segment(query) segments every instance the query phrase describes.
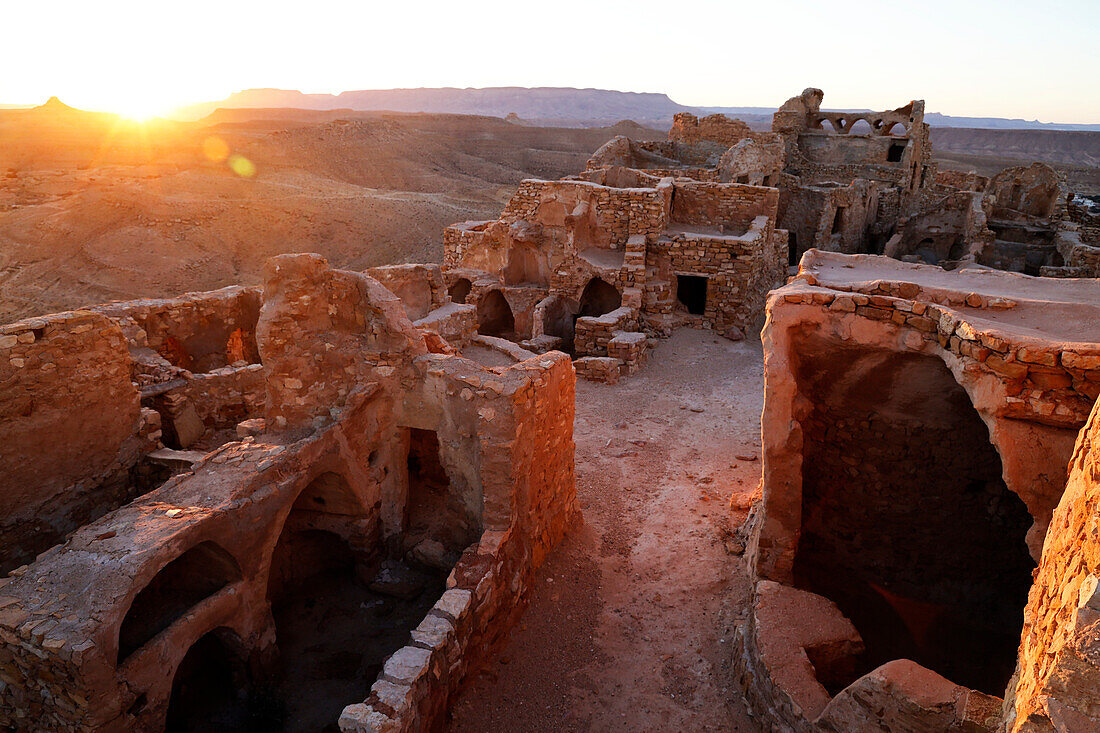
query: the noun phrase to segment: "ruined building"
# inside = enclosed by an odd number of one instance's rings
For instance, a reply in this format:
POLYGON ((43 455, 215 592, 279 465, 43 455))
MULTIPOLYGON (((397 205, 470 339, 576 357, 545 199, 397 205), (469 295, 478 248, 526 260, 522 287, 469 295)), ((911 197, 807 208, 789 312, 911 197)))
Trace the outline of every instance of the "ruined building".
POLYGON ((576 511, 573 478, 573 369, 560 352, 488 367, 460 356, 444 337, 412 325, 402 301, 366 274, 332 270, 317 255, 285 255, 269 261, 262 291, 237 288, 163 301, 140 301, 32 319, 0 328, 0 407, 17 418, 0 421, 0 474, 4 482, 3 556, 8 574, 0 583, 0 725, 19 730, 84 731, 212 729, 252 722, 270 729, 318 730, 338 723, 345 730, 424 730, 440 718, 450 696, 518 612, 533 574, 576 511))
POLYGON ((246 722, 271 730, 420 731, 441 726, 449 702, 521 612, 536 570, 576 516, 573 437, 575 375, 611 383, 643 366, 652 341, 683 325, 737 338, 763 325, 765 386, 761 495, 745 528, 752 605, 737 631, 730 668, 761 730, 839 733, 862 730, 1027 733, 1100 730, 1100 406, 1100 220, 1065 196, 1055 171, 1038 164, 991 177, 935 170, 921 101, 874 114, 823 112, 821 91, 810 89, 784 104, 765 133, 723 116, 678 115, 666 141, 610 140, 576 177, 523 181, 497 220, 456 224, 445 231, 444 263, 380 266, 363 273, 333 269, 317 254, 284 255, 268 261, 262 286, 103 305, 0 325, 0 612, 0 726, 15 730, 94 731, 233 728, 246 722))
POLYGON ((613 382, 619 372, 630 373, 644 360, 647 336, 667 335, 675 325, 686 324, 723 331, 750 328, 762 312, 765 294, 783 279, 787 233, 775 227, 780 195, 774 188, 652 175, 648 172, 615 166, 589 170, 573 178, 559 181, 525 180, 497 221, 463 223, 445 232, 445 273, 455 293, 478 304, 480 331, 517 340, 532 350, 562 349, 576 356, 580 373, 613 382))
POLYGON ((809 252, 792 283, 770 294, 765 332, 766 388, 762 423, 763 489, 747 558, 754 585, 749 619, 740 631, 735 665, 750 708, 774 730, 819 731, 883 730, 1088 731, 1100 724, 1100 639, 1094 594, 1096 505, 1085 497, 1100 489, 1095 449, 1100 370, 1100 281, 1050 280, 990 270, 947 271, 883 258, 809 252))

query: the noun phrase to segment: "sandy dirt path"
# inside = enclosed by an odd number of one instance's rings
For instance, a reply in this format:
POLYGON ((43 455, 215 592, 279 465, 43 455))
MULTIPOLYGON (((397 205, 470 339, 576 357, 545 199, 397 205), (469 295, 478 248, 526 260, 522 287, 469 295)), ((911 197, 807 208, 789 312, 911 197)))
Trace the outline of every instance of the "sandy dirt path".
MULTIPOLYGON (((746 712, 730 670, 732 627, 744 607, 748 589, 730 534, 730 504, 745 506, 760 476, 759 422, 763 395, 762 349, 758 339, 733 344, 709 332, 681 330, 657 346, 641 373, 610 386, 578 381, 575 431, 578 497, 584 515, 540 571, 530 606, 496 657, 480 672, 454 705, 449 730, 457 732, 534 731, 757 731, 746 712)), ((731 523, 738 524, 745 514, 734 510, 731 523)))

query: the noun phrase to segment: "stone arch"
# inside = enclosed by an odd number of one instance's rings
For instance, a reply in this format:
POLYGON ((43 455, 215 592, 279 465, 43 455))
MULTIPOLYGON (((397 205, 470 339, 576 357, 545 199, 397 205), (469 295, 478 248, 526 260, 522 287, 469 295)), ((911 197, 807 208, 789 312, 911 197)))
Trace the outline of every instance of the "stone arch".
POLYGON ((271 553, 268 569, 267 594, 269 601, 278 602, 311 578, 332 568, 347 569, 360 560, 367 560, 376 549, 373 545, 378 537, 361 520, 369 513, 342 473, 330 470, 318 473, 297 495, 283 521, 271 553))
POLYGON ((533 312, 534 318, 533 336, 545 335, 558 337, 562 339, 562 349, 568 353, 572 353, 573 349, 575 319, 578 307, 576 302, 558 295, 551 295, 536 304, 533 312))
POLYGON ((617 309, 621 306, 622 295, 617 288, 598 277, 592 277, 584 287, 579 298, 578 317, 595 316, 603 315, 617 309))
POLYGON ((448 288, 448 293, 452 301, 459 304, 465 304, 472 287, 472 282, 466 278, 459 278, 448 288))
POLYGON ((1006 486, 1001 458, 983 418, 942 358, 932 354, 819 344, 809 337, 797 351, 796 379, 813 404, 801 420, 801 519, 792 574, 796 585, 832 599, 858 628, 868 647, 859 675, 897 657, 912 659, 959 684, 1001 695, 1014 667, 1020 624, 1034 565, 1025 539, 1032 520, 1023 501, 1006 486))
POLYGON ((279 723, 276 711, 257 706, 254 697, 251 677, 240 640, 232 630, 226 627, 218 627, 199 638, 188 650, 174 672, 170 697, 168 702, 164 728, 166 733, 190 733, 194 731, 218 730, 273 729, 279 723))
POLYGON ((510 285, 533 284, 545 285, 549 278, 549 267, 546 255, 531 244, 516 242, 508 249, 507 262, 503 271, 504 283, 510 285))
POLYGON ((908 129, 906 125, 900 121, 898 122, 884 124, 884 134, 889 136, 900 137, 904 137, 908 135, 908 129))
MULTIPOLYGON (((914 347, 909 338, 899 339, 896 327, 872 321, 863 321, 863 339, 881 338, 880 343, 896 343, 907 353, 935 357, 943 362, 987 428, 989 440, 1002 462, 1002 477, 1008 489, 1026 505, 1032 521, 1025 540, 1033 560, 1039 560, 1046 530, 1065 483, 1065 469, 1073 450, 1076 431, 999 416, 1007 395, 998 378, 969 371, 966 361, 928 341, 914 347)), ((764 458, 765 491, 761 529, 756 538, 765 542, 754 549, 751 562, 758 576, 784 583, 791 583, 791 564, 797 548, 800 513, 789 501, 800 503, 803 436, 802 421, 806 404, 794 372, 793 363, 776 361, 776 368, 767 376, 772 385, 767 392, 762 420, 765 429, 790 430, 791 438, 780 445, 778 450, 766 450, 764 458)), ((795 353, 797 341, 812 335, 819 345, 814 347, 824 354, 851 336, 845 327, 826 316, 820 321, 807 311, 802 327, 770 329, 771 348, 778 353, 795 353)))
POLYGON ((477 303, 478 334, 507 338, 515 333, 515 322, 513 312, 502 292, 495 288, 483 294, 477 303))
POLYGON ((191 548, 163 566, 134 597, 119 627, 118 644, 118 661, 124 660, 170 626, 190 609, 228 585, 241 579, 241 569, 234 557, 219 545, 211 541, 204 541, 191 548))
POLYGON ((871 125, 866 118, 861 117, 853 120, 848 129, 848 134, 870 135, 873 131, 872 125, 871 125))

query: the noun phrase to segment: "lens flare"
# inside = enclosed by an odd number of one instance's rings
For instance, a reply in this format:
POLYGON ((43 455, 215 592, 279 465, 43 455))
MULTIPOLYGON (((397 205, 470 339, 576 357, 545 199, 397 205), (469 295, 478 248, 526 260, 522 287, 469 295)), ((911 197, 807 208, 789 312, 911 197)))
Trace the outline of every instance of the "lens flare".
POLYGON ((222 138, 214 136, 209 136, 203 142, 203 154, 209 160, 215 162, 221 162, 225 160, 229 157, 230 151, 228 144, 222 138))
POLYGON ((232 171, 242 178, 250 178, 254 176, 256 172, 256 167, 250 160, 238 154, 234 154, 228 157, 228 165, 232 171))

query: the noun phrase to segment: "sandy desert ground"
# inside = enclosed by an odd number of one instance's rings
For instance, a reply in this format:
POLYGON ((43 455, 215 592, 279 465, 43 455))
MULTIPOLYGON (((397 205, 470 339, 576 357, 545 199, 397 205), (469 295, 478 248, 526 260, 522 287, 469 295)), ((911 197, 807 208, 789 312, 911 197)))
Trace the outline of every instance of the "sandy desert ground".
POLYGON ((164 296, 257 281, 265 259, 280 252, 319 251, 337 265, 357 269, 385 263, 440 260, 443 228, 456 221, 495 217, 520 180, 527 177, 559 177, 581 169, 590 153, 613 135, 662 136, 627 122, 614 128, 545 130, 512 124, 496 118, 421 115, 313 114, 302 120, 279 110, 267 118, 240 120, 231 111, 202 123, 154 123, 143 126, 54 104, 41 109, 0 111, 0 322, 112 300, 164 296))
MULTIPOLYGON (((441 260, 442 230, 458 220, 495 218, 520 180, 527 177, 556 178, 582 170, 589 154, 617 133, 640 139, 662 139, 665 133, 627 121, 601 128, 545 128, 492 117, 275 109, 223 109, 198 122, 156 121, 143 125, 108 115, 80 111, 55 101, 30 110, 0 110, 0 322, 107 301, 172 295, 258 281, 263 262, 275 253, 317 251, 338 266, 360 269, 378 264, 441 260)), ((944 167, 976 170, 987 175, 1024 160, 944 151, 938 157, 944 167)), ((1086 193, 1100 193, 1100 168, 1059 164, 1073 186, 1086 193)), ((1064 157, 1089 133, 1041 134, 1041 152, 1064 157)), ((981 150, 982 141, 966 131, 950 131, 956 147, 981 150)))

